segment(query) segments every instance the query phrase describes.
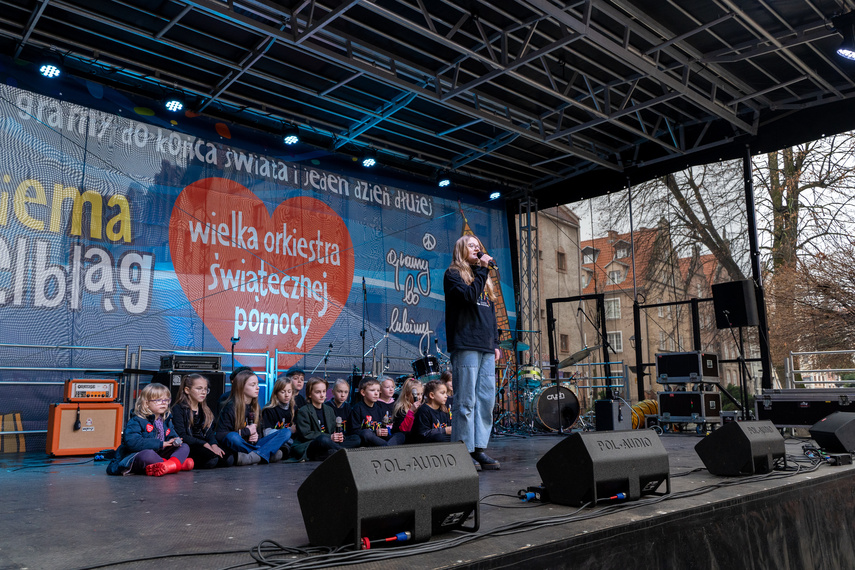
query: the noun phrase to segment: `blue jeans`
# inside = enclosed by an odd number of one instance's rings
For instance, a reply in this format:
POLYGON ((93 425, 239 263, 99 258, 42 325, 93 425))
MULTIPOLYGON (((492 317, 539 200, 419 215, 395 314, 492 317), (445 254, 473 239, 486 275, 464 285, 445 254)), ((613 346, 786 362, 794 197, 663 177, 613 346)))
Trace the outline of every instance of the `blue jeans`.
POLYGON ((454 398, 452 412, 452 428, 451 441, 462 441, 470 453, 477 448, 484 448, 488 446, 492 425, 492 414, 495 396, 495 353, 466 350, 451 352, 452 371, 454 382, 454 398))
POLYGON ((229 450, 236 453, 238 452, 247 453, 255 452, 265 461, 269 461, 270 456, 282 447, 290 438, 291 432, 287 429, 283 429, 267 436, 261 438, 254 444, 245 441, 238 432, 229 432, 221 443, 229 450))

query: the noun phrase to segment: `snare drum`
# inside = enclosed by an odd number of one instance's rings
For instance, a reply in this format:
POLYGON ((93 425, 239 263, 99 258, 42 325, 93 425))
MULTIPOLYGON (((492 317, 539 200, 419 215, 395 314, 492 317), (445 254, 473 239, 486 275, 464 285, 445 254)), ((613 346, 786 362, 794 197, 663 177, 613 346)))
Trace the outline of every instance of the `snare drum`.
POLYGON ((421 382, 426 383, 432 380, 439 380, 441 375, 438 359, 434 356, 429 355, 412 362, 412 367, 416 376, 421 382))
POLYGON ((575 423, 579 416, 580 408, 577 397, 571 390, 563 386, 550 386, 539 389, 529 404, 528 410, 531 414, 536 425, 550 431, 557 431, 561 428, 568 429, 575 423))
POLYGON ((519 388, 533 390, 540 388, 543 380, 541 369, 535 366, 528 365, 520 367, 518 375, 518 382, 519 388))

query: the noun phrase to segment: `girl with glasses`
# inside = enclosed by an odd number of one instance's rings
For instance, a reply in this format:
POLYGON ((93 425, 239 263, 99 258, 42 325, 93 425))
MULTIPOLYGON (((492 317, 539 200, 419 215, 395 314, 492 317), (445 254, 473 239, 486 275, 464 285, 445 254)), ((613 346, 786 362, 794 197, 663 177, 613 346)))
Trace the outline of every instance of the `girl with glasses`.
POLYGON ((173 419, 176 431, 185 443, 189 445, 190 457, 194 462, 197 468, 207 469, 219 466, 231 466, 234 462, 234 454, 228 454, 218 445, 213 427, 214 415, 207 403, 207 397, 210 391, 208 379, 200 374, 189 374, 182 377, 177 400, 172 408, 173 419))
POLYGON ((193 470, 194 462, 189 457, 189 446, 183 442, 176 432, 169 409, 170 393, 166 386, 156 383, 151 383, 142 389, 136 401, 133 417, 128 420, 122 436, 122 443, 107 468, 107 473, 111 475, 144 474, 151 476, 161 476, 183 470, 193 470))

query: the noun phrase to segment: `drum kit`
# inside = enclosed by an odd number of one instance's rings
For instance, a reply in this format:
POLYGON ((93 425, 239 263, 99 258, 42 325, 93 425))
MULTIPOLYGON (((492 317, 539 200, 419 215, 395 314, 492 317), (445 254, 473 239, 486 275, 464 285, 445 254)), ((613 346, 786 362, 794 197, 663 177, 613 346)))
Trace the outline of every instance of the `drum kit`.
MULTIPOLYGON (((515 386, 511 386, 511 391, 516 394, 517 402, 515 413, 506 412, 499 414, 495 425, 498 430, 510 428, 512 414, 517 428, 526 431, 563 432, 578 424, 584 431, 590 428, 589 423, 580 418, 580 403, 572 388, 577 379, 576 374, 566 379, 544 379, 541 368, 531 365, 520 366, 515 376, 515 386)), ((584 348, 558 363, 557 368, 562 369, 569 367, 587 358, 598 346, 584 348)), ((503 390, 499 389, 499 397, 503 396, 503 390)), ((516 350, 527 350, 527 346, 516 350)), ((497 402, 500 410, 504 407, 497 402)), ((523 342, 516 344, 524 346, 523 342)))

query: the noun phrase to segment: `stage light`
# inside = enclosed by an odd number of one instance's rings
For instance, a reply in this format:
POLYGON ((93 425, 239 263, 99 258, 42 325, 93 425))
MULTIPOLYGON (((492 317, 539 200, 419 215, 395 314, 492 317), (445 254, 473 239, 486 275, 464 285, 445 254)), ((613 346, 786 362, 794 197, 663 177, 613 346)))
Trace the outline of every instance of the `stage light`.
POLYGON ((44 77, 50 79, 54 79, 58 77, 62 74, 62 68, 60 63, 55 57, 47 57, 41 64, 39 68, 39 73, 44 77))
POLYGON ((499 191, 495 191, 490 194, 490 200, 495 200, 501 197, 501 193, 499 191))
POLYGON ((855 12, 848 12, 848 13, 832 18, 832 23, 835 29, 843 36, 843 40, 837 50, 837 54, 842 57, 849 60, 855 60, 855 12))
POLYGON ((179 96, 170 96, 165 100, 164 106, 168 112, 179 112, 184 109, 185 105, 183 99, 179 96))
POLYGON ((360 161, 363 167, 369 168, 374 167, 377 163, 376 152, 371 149, 365 153, 361 156, 360 161))
POLYGON ((451 185, 452 181, 450 173, 447 171, 439 171, 436 177, 438 187, 446 187, 451 185))
POLYGON ((292 124, 284 127, 282 132, 283 140, 284 144, 289 145, 294 145, 300 141, 299 129, 297 125, 292 124))

